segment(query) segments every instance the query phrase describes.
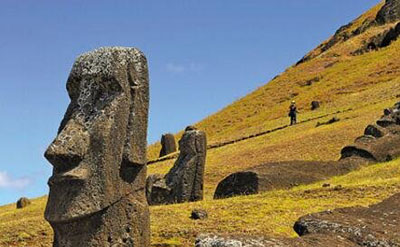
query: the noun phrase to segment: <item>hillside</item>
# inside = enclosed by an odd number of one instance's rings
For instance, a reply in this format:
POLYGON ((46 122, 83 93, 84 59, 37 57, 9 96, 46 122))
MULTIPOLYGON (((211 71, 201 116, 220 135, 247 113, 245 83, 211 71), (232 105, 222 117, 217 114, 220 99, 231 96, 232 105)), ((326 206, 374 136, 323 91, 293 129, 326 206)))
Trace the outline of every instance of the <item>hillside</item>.
MULTIPOLYGON (((287 125, 287 109, 292 99, 296 101, 300 109, 299 124, 253 138, 209 150, 207 156, 205 183, 205 200, 200 202, 151 207, 152 246, 192 246, 196 234, 203 232, 228 233, 242 233, 295 236, 292 226, 296 219, 305 214, 333 208, 360 205, 369 205, 400 191, 400 159, 383 164, 377 164, 343 176, 332 178, 326 181, 305 186, 299 186, 287 191, 274 191, 246 197, 238 197, 222 200, 212 200, 213 194, 218 182, 230 173, 272 161, 303 160, 329 160, 338 159, 340 149, 362 134, 366 125, 378 118, 384 108, 391 106, 400 99, 400 40, 393 41, 385 47, 369 49, 369 45, 395 26, 396 23, 376 24, 374 19, 384 3, 380 3, 348 25, 341 27, 338 32, 280 75, 255 91, 194 125, 207 133, 209 144, 219 143, 255 134, 287 125), (193 221, 189 219, 190 211, 195 208, 205 208, 209 213, 209 219, 202 221, 193 221), (326 121, 334 116, 341 118, 338 123, 316 127, 317 123, 326 121), (322 183, 329 183, 333 185, 342 185, 344 189, 336 191, 330 188, 322 188, 322 183), (311 111, 310 106, 312 100, 321 102, 321 108, 311 111)), ((31 206, 21 210, 16 210, 14 205, 0 206, 0 246, 51 246, 52 233, 50 226, 42 219, 46 196, 33 201, 31 206)), ((174 163, 173 159, 149 165, 148 173, 166 173, 174 163)), ((148 156, 150 160, 156 159, 160 149, 160 143, 149 146, 148 156)), ((181 133, 176 133, 178 139, 181 133)))

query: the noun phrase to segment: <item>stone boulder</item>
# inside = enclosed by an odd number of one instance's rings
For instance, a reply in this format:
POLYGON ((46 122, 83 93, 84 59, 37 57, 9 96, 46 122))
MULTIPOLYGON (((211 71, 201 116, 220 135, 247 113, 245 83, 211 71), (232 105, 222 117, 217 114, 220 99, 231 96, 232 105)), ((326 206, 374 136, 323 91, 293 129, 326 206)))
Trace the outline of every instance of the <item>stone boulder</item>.
POLYGON ((312 101, 311 104, 311 110, 315 110, 319 108, 320 108, 320 102, 318 101, 312 101))
POLYGON ((384 114, 381 118, 374 123, 367 126, 364 132, 364 135, 357 138, 354 144, 344 147, 341 152, 341 159, 345 159, 349 157, 362 157, 375 162, 382 162, 389 161, 400 156, 400 105, 398 102, 395 106, 389 109, 385 109, 384 114))
POLYGON ((163 135, 162 134, 161 142, 161 146, 162 146, 159 157, 162 157, 168 155, 168 154, 176 152, 176 145, 175 138, 173 134, 168 133, 163 135))
POLYGON ((248 236, 244 235, 238 236, 229 235, 201 234, 196 238, 195 246, 200 247, 305 247, 400 247, 400 231, 398 230, 400 226, 400 194, 396 194, 380 203, 371 206, 367 208, 363 207, 357 207, 337 209, 309 215, 301 217, 294 225, 294 229, 300 237, 294 238, 287 238, 260 236, 248 236))
POLYGON ((363 164, 369 162, 368 160, 359 157, 349 160, 325 162, 315 161, 296 161, 269 163, 252 168, 247 170, 234 173, 222 180, 217 187, 214 195, 214 199, 218 199, 241 195, 249 195, 272 190, 283 189, 288 189, 301 184, 308 184, 323 180, 333 176, 342 175, 360 167, 363 164))
POLYGON ((376 17, 376 21, 380 24, 384 24, 394 22, 400 20, 400 1, 398 0, 386 0, 386 1, 383 7, 381 8, 376 17))
POLYGON ((355 247, 352 242, 333 235, 332 236, 320 235, 313 235, 307 236, 303 238, 286 238, 274 237, 235 235, 227 235, 205 234, 201 234, 196 238, 195 247, 355 247))
POLYGON ((308 215, 300 218, 294 225, 294 229, 300 236, 321 235, 335 235, 341 238, 353 242, 353 246, 365 246, 400 247, 400 206, 400 194, 396 194, 380 203, 371 206, 367 208, 363 207, 359 207, 345 208, 308 215))
POLYGON ((70 103, 62 120, 56 137, 45 152, 45 157, 53 167, 53 173, 48 182, 50 190, 45 212, 45 218, 54 230, 54 247, 79 246, 91 247, 114 246, 141 246, 146 247, 150 245, 150 231, 149 210, 145 194, 146 170, 147 130, 149 95, 149 85, 147 61, 143 53, 136 48, 108 47, 98 49, 79 56, 73 65, 67 81, 67 89, 70 99, 70 103))
POLYGON ((178 203, 202 200, 203 198, 203 185, 206 156, 207 146, 205 133, 190 126, 185 129, 185 131, 179 143, 179 147, 180 153, 174 165, 168 173, 163 178, 159 175, 149 176, 146 184, 146 188, 148 203, 151 205, 178 203))
POLYGON ((208 214, 206 210, 200 209, 196 209, 192 210, 190 218, 194 220, 199 220, 206 219, 208 216, 208 214))
POLYGON ((23 208, 31 204, 31 202, 28 198, 24 197, 22 197, 17 201, 16 206, 16 208, 19 209, 23 208))

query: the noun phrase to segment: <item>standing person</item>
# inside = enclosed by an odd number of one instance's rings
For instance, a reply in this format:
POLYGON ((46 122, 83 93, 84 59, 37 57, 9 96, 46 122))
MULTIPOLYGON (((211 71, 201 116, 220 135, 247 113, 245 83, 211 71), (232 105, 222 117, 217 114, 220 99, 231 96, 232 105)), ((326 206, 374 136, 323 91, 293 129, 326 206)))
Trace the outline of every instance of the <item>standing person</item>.
POLYGON ((288 114, 290 118, 290 125, 293 125, 297 123, 297 113, 298 113, 295 101, 292 101, 290 106, 289 109, 289 114, 288 114))

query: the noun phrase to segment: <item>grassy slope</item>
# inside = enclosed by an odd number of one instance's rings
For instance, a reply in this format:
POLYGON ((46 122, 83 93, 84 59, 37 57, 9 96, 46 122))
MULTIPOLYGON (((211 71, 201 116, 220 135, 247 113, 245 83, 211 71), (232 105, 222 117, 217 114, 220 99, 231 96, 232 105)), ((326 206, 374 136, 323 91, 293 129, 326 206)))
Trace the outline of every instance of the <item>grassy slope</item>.
MULTIPOLYGON (((312 121, 252 139, 209 151, 207 159, 205 187, 205 200, 201 202, 176 205, 152 207, 152 239, 154 246, 182 245, 189 246, 198 232, 235 232, 261 234, 276 234, 294 236, 291 226, 298 217, 304 214, 337 207, 359 205, 368 205, 400 191, 400 160, 368 167, 345 176, 330 179, 330 183, 343 185, 347 189, 336 192, 321 188, 321 183, 307 186, 301 186, 288 191, 275 191, 253 196, 241 197, 215 201, 211 199, 217 183, 229 173, 270 161, 287 160, 324 160, 337 159, 340 149, 362 133, 365 126, 380 115, 383 108, 393 105, 400 90, 400 60, 399 56, 400 40, 386 48, 359 56, 350 56, 351 52, 357 50, 364 41, 390 27, 390 25, 372 28, 360 35, 339 43, 324 53, 318 48, 311 52, 316 57, 309 61, 287 70, 269 83, 217 113, 196 124, 197 127, 206 131, 210 143, 229 140, 287 124, 286 112, 289 103, 293 98, 297 101, 301 111, 300 121, 329 113, 340 117, 341 121, 332 125, 315 127, 317 121, 323 121, 329 118, 312 121), (196 222, 188 218, 191 209, 199 207, 207 209, 210 215, 208 220, 196 222), (322 101, 322 108, 316 111, 309 111, 309 105, 312 100, 322 101), (319 78, 310 86, 306 85, 308 80, 319 78), (332 113, 350 109, 353 109, 336 115, 332 113), (304 193, 309 189, 313 193, 304 193)), ((13 205, 0 207, 0 246, 50 246, 51 230, 42 217, 46 197, 35 200, 31 206, 22 210, 16 210, 13 205)), ((354 21, 345 32, 353 31, 368 18, 373 18, 381 4, 354 21)), ((173 163, 171 160, 149 166, 149 173, 166 173, 173 163)), ((149 146, 149 159, 155 158, 159 151, 159 143, 149 146)))

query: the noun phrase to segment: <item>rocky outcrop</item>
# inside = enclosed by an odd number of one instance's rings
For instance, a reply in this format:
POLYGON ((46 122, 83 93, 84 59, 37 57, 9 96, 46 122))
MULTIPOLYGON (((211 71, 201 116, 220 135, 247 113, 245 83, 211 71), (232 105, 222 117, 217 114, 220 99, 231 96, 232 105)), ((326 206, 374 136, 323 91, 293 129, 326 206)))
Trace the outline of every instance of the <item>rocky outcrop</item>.
POLYGON ((197 237, 195 245, 197 247, 303 247, 400 247, 400 234, 399 230, 400 224, 400 194, 396 194, 380 203, 367 208, 363 207, 359 207, 345 208, 313 214, 302 217, 295 223, 293 228, 300 237, 294 238, 286 238, 259 236, 241 236, 206 234, 202 234, 197 237))
POLYGON ((397 24, 397 25, 387 30, 386 30, 379 34, 373 37, 367 42, 366 42, 364 46, 352 53, 354 55, 360 55, 366 53, 366 52, 375 51, 381 48, 383 48, 389 46, 393 42, 398 39, 398 38, 400 34, 400 23, 397 24))
POLYGON ((194 220, 199 220, 206 219, 208 216, 208 214, 206 210, 200 209, 196 209, 192 210, 190 218, 194 220))
POLYGON ((321 235, 335 235, 339 237, 353 242, 355 246, 369 246, 396 247, 400 246, 400 234, 399 230, 400 224, 400 194, 396 194, 380 203, 367 208, 361 207, 357 207, 338 209, 309 215, 300 218, 294 225, 294 230, 301 236, 306 236, 318 234, 321 235))
POLYGON ((354 144, 344 147, 341 152, 341 160, 350 157, 362 157, 375 162, 383 162, 388 161, 400 156, 400 102, 390 109, 385 109, 384 114, 377 122, 367 126, 364 132, 364 135, 357 138, 354 144))
POLYGON ((22 197, 17 201, 16 206, 16 208, 19 209, 26 207, 31 204, 31 202, 28 198, 24 197, 22 197))
POLYGON ((206 136, 204 132, 198 130, 191 126, 190 126, 185 129, 185 131, 179 143, 179 148, 180 152, 179 156, 171 170, 163 177, 159 175, 153 175, 148 177, 146 184, 146 191, 148 203, 152 205, 178 203, 202 200, 203 198, 203 186, 205 163, 207 147, 206 140, 206 136))
POLYGON ((380 10, 377 15, 376 18, 377 23, 382 24, 384 24, 394 22, 400 20, 400 1, 398 0, 386 0, 385 4, 384 5, 380 10))
POLYGON ((168 133, 163 135, 162 134, 161 143, 162 148, 161 148, 159 157, 162 157, 174 152, 176 152, 176 147, 175 138, 173 134, 168 133))
POLYGON ((147 62, 145 56, 135 48, 112 47, 99 49, 79 56, 73 66, 67 82, 67 89, 71 100, 60 126, 57 136, 45 153, 45 157, 53 166, 53 174, 48 182, 50 191, 44 216, 54 230, 54 247, 83 246, 87 247, 116 246, 150 246, 149 212, 145 192, 146 170, 146 141, 148 114, 149 86, 147 62))
POLYGON ((297 161, 285 162, 269 163, 252 168, 244 171, 233 173, 221 181, 217 187, 214 195, 214 199, 228 198, 234 196, 256 194, 262 192, 279 189, 288 189, 303 184, 308 184, 326 179, 332 176, 345 174, 360 167, 360 166, 369 161, 362 158, 356 158, 337 162, 333 161, 329 162, 307 161, 297 161))

